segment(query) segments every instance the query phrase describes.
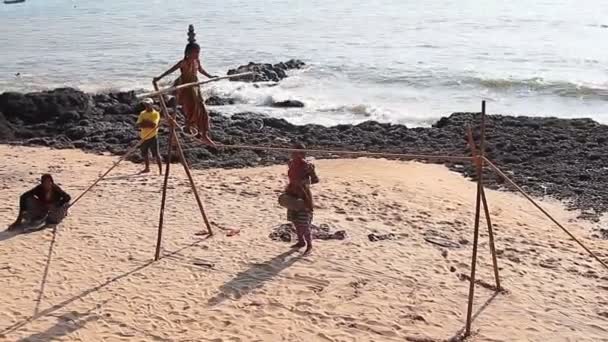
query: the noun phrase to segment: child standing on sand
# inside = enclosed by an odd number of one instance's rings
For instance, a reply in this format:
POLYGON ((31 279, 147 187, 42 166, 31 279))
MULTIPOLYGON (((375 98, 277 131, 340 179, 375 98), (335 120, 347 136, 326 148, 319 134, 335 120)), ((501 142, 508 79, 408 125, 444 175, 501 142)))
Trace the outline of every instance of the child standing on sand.
POLYGON ((279 198, 279 202, 283 207, 287 208, 287 218, 295 227, 297 233, 298 241, 292 248, 301 248, 306 246, 305 255, 310 254, 312 247, 312 238, 310 228, 313 216, 313 203, 310 185, 318 183, 318 178, 315 171, 314 165, 306 160, 306 156, 304 151, 305 147, 303 144, 297 144, 293 147, 299 151, 292 152, 291 159, 288 164, 288 172, 289 182, 284 192, 279 198))

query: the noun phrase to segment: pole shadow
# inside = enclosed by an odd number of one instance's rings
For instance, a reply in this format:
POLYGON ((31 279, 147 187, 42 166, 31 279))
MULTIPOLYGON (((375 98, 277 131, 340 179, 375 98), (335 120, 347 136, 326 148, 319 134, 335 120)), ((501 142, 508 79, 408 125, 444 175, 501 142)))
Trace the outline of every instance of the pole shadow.
POLYGON ((237 300, 249 293, 264 286, 265 283, 271 280, 281 272, 292 265, 301 258, 300 256, 289 258, 297 249, 292 249, 276 256, 262 263, 255 263, 251 264, 250 268, 237 274, 236 276, 224 284, 219 287, 220 293, 208 300, 208 306, 216 306, 227 300, 237 300))
MULTIPOLYGON (((72 303, 89 295, 89 294, 97 292, 125 278, 146 268, 155 263, 154 259, 149 261, 126 272, 118 275, 96 286, 90 288, 65 300, 46 309, 38 312, 33 315, 32 316, 7 327, 0 331, 0 338, 5 338, 5 335, 16 331, 30 323, 42 317, 48 316, 57 311, 72 303)), ((160 259, 177 254, 189 248, 196 246, 206 239, 199 239, 192 243, 170 253, 162 255, 160 259)))
MULTIPOLYGON (((471 322, 473 323, 481 313, 485 311, 495 299, 498 295, 502 293, 501 291, 496 291, 482 304, 472 316, 471 322)), ((463 335, 466 329, 466 325, 461 328, 454 335, 445 341, 452 342, 458 342, 463 341, 468 337, 463 335)))
POLYGON ((57 225, 52 225, 52 238, 51 242, 49 246, 49 250, 47 255, 47 259, 40 285, 38 296, 36 300, 36 304, 33 315, 35 315, 38 313, 41 301, 44 294, 46 283, 47 283, 48 275, 52 259, 53 250, 56 242, 57 232, 57 225))
MULTIPOLYGON (((74 311, 56 317, 57 321, 53 326, 42 332, 32 334, 32 335, 16 340, 19 342, 50 341, 54 341, 66 336, 84 327, 87 323, 98 320, 100 318, 97 314, 92 314, 93 309, 83 313, 81 313, 74 311)), ((95 308, 99 308, 101 306, 96 304, 95 308)))

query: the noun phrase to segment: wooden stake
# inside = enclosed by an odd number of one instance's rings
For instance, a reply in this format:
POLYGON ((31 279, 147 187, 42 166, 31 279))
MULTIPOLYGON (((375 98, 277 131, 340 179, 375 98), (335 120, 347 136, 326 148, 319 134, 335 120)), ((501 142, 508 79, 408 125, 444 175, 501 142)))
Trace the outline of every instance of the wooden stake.
POLYGON ((465 336, 469 336, 471 332, 472 315, 474 295, 476 270, 476 265, 478 245, 480 215, 481 197, 483 185, 482 184, 482 172, 483 174, 482 159, 483 151, 485 144, 485 101, 482 101, 481 124, 481 138, 480 151, 476 163, 476 169, 478 177, 477 183, 476 206, 474 228, 474 239, 471 266, 470 285, 469 290, 467 314, 465 332, 465 336))

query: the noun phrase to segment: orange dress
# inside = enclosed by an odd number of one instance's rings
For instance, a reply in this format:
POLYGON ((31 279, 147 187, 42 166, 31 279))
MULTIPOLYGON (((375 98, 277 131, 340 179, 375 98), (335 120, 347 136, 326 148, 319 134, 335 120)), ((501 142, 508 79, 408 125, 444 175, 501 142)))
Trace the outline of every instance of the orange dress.
MULTIPOLYGON (((177 102, 182 106, 186 119, 186 126, 195 128, 204 135, 206 135, 209 129, 209 123, 208 114, 204 105, 204 102, 198 86, 179 89, 176 94, 177 102)), ((183 59, 180 66, 181 76, 175 81, 174 85, 177 85, 199 81, 197 75, 198 74, 199 64, 198 60, 191 60, 183 59)))

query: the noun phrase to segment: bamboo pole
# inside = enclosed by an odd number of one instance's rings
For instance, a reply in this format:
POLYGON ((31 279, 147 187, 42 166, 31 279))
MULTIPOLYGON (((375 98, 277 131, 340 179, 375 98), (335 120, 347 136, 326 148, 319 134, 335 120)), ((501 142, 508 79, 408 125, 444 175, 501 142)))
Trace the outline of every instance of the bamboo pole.
POLYGON ((175 139, 178 155, 183 166, 190 183, 192 190, 197 202, 200 211, 205 224, 207 228, 208 234, 209 236, 214 235, 209 221, 205 212, 203 204, 201 199, 196 188, 196 185, 191 174, 190 169, 180 144, 180 143, 178 138, 176 134, 175 139))
POLYGON ((485 190, 483 186, 481 192, 481 197, 485 215, 486 217, 486 221, 488 229, 490 249, 493 263, 493 267, 496 285, 496 291, 502 290, 500 282, 499 271, 496 253, 494 238, 493 228, 490 215, 489 207, 486 199, 485 190))
POLYGON ((472 315, 474 295, 476 270, 476 265, 478 244, 480 217, 481 195, 483 186, 481 177, 483 170, 481 157, 483 154, 485 143, 485 101, 482 101, 481 124, 481 138, 480 151, 476 160, 476 171, 478 175, 475 213, 474 230, 474 236, 472 256, 470 281, 467 312, 465 332, 465 336, 469 336, 471 332, 472 315))
POLYGON ((159 90, 156 85, 154 92, 145 93, 137 95, 137 98, 141 98, 157 96, 175 91, 180 89, 187 88, 195 86, 200 86, 200 85, 218 81, 221 80, 235 78, 254 74, 254 72, 246 72, 242 73, 212 78, 207 80, 187 83, 182 84, 159 90))
MULTIPOLYGON (((155 255, 154 260, 159 261, 162 242, 162 237, 164 221, 164 212, 166 204, 167 189, 171 163, 172 157, 173 137, 176 133, 175 132, 175 128, 174 121, 170 121, 170 132, 168 145, 167 152, 167 157, 162 192, 161 205, 159 215, 159 220, 157 236, 157 241, 155 255)), ((166 107, 163 107, 163 115, 167 118, 170 114, 165 111, 166 107)), ((158 86, 156 82, 153 82, 154 88, 158 91, 158 86)))
MULTIPOLYGON (((497 260, 495 249, 494 237, 493 230, 489 208, 485 194, 485 188, 482 186, 481 197, 488 230, 490 247, 491 255, 492 256, 494 273, 497 291, 501 290, 498 265, 497 260)), ((467 129, 468 140, 471 150, 472 155, 476 156, 478 152, 475 145, 472 132, 470 126, 467 129)), ((484 174, 477 174, 477 177, 482 177, 484 174)))

